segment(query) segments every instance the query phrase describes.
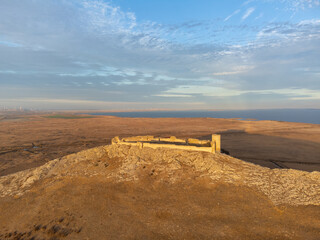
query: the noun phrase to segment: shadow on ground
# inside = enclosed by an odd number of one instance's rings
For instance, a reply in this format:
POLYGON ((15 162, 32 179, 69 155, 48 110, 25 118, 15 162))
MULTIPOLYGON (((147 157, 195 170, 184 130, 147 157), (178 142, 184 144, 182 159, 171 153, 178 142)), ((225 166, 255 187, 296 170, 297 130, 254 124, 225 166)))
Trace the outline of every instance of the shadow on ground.
MULTIPOLYGON (((222 148, 230 153, 231 156, 266 167, 273 168, 290 168, 308 171, 320 171, 320 148, 318 143, 303 140, 291 139, 279 137, 256 134, 251 134, 241 130, 229 130, 221 132, 217 133, 221 135, 222 148)), ((202 139, 211 139, 211 134, 199 137, 202 139)))

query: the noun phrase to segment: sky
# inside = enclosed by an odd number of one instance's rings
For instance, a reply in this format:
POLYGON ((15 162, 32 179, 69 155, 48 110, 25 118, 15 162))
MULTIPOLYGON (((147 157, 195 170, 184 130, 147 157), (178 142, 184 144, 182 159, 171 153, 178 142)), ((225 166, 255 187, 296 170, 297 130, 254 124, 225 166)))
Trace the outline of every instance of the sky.
POLYGON ((0 0, 0 107, 12 108, 17 107, 39 109, 117 110, 166 109, 180 110, 195 109, 261 109, 284 108, 320 108, 320 0, 180 0, 0 0))

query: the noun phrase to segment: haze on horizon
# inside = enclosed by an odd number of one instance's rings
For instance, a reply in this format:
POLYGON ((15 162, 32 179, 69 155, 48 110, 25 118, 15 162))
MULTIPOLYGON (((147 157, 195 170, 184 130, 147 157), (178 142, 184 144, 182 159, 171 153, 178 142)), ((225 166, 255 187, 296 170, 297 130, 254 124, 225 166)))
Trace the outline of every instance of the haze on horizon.
POLYGON ((295 108, 320 108, 320 0, 229 0, 225 1, 197 0, 164 0, 160 1, 137 0, 133 1, 117 0, 108 1, 98 0, 3 0, 0 4, 0 106, 45 109, 218 109, 295 108))

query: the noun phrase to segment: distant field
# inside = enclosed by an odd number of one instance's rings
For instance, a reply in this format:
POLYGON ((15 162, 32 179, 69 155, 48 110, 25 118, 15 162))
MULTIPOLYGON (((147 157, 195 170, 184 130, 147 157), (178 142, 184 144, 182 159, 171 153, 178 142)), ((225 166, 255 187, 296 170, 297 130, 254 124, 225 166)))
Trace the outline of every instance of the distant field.
POLYGON ((45 116, 47 118, 64 119, 74 119, 89 118, 94 118, 94 116, 87 116, 71 115, 60 115, 59 114, 55 115, 45 116))

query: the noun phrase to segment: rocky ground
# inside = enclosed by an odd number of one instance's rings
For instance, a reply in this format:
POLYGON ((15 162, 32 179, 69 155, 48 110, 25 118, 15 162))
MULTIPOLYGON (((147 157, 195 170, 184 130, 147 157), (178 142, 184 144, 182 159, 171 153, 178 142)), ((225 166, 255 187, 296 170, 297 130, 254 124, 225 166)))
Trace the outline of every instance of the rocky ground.
POLYGON ((226 155, 177 150, 143 148, 113 145, 108 145, 73 154, 51 161, 40 167, 0 177, 0 239, 320 239, 320 173, 283 169, 271 169, 248 163, 226 155))

